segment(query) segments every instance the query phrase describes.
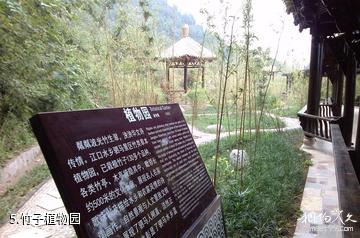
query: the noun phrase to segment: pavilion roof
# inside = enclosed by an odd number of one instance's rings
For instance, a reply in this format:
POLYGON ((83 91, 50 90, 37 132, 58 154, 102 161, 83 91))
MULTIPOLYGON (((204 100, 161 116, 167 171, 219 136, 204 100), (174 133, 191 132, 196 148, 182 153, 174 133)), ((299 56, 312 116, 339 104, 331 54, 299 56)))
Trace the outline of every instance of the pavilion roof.
POLYGON ((208 49, 204 47, 189 36, 189 27, 186 23, 182 28, 182 38, 171 46, 162 52, 161 51, 160 57, 161 59, 170 60, 178 60, 185 59, 189 60, 194 59, 199 59, 206 60, 210 61, 216 58, 216 55, 214 54, 208 49))
POLYGON ((188 36, 189 37, 184 37, 161 53, 159 58, 165 59, 180 58, 184 57, 201 58, 209 60, 212 60, 216 58, 215 54, 214 54, 208 49, 204 47, 200 44, 188 36))

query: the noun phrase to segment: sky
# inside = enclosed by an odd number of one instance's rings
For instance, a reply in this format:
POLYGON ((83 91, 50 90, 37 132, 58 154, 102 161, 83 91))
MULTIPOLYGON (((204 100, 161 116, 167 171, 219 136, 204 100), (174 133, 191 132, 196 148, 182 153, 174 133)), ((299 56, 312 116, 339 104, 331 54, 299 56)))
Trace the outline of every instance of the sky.
MULTIPOLYGON (((304 30, 300 34, 298 26, 293 25, 293 16, 286 13, 284 4, 282 0, 253 0, 253 31, 258 38, 254 43, 254 47, 259 46, 270 49, 273 58, 275 55, 277 44, 282 26, 284 27, 281 36, 279 51, 277 57, 280 62, 286 62, 294 67, 304 67, 308 65, 310 56, 311 37, 308 29, 304 30)), ((197 24, 199 24, 206 28, 206 17, 200 13, 200 9, 206 9, 212 15, 217 16, 212 20, 215 26, 215 31, 221 34, 223 28, 224 4, 219 3, 222 0, 168 0, 168 4, 172 6, 176 6, 180 12, 193 15, 197 24)), ((242 10, 243 0, 228 0, 224 2, 229 5, 228 15, 234 16, 240 19, 236 21, 235 28, 235 34, 237 39, 241 39, 242 31, 241 27, 242 21, 242 10)), ((191 28, 190 33, 191 36, 191 28)))

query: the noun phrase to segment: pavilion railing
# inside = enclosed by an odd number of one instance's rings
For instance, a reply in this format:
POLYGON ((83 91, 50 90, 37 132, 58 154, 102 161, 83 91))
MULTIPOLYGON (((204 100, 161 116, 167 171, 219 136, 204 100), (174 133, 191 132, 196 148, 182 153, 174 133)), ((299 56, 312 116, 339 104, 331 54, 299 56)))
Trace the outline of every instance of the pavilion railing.
POLYGON ((315 137, 323 139, 327 141, 331 141, 332 139, 330 124, 334 123, 338 123, 340 117, 333 116, 332 110, 332 106, 331 102, 327 101, 319 104, 319 115, 313 115, 307 113, 307 108, 306 104, 298 113, 298 116, 305 135, 312 137, 315 137))
POLYGON ((321 103, 319 106, 319 113, 321 117, 331 118, 334 117, 333 114, 332 108, 332 104, 330 103, 321 103))

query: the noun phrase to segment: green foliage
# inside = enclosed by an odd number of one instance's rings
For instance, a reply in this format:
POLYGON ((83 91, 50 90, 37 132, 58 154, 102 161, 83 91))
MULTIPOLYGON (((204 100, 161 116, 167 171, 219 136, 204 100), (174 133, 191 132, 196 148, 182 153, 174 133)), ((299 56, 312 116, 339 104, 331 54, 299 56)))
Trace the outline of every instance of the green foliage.
POLYGON ((27 120, 33 115, 42 111, 61 111, 108 106, 164 102, 164 97, 157 83, 160 73, 159 68, 154 60, 156 52, 154 42, 158 41, 154 36, 154 24, 148 1, 142 1, 137 5, 124 0, 98 1, 94 0, 88 1, 41 0, 17 1, 0 0, 0 161, 1 165, 17 151, 34 143, 27 120))
POLYGON ((193 88, 188 91, 186 95, 191 101, 193 101, 197 100, 199 102, 197 103, 202 103, 206 102, 207 98, 207 93, 206 89, 198 87, 199 88, 195 89, 193 88))
POLYGON ((307 82, 308 82, 304 72, 301 70, 294 70, 292 73, 292 84, 289 95, 288 96, 288 105, 294 106, 300 108, 301 108, 305 105, 307 98, 307 86, 304 87, 306 81, 307 82))
POLYGON ((192 113, 195 119, 197 118, 199 109, 200 109, 206 104, 207 100, 207 93, 206 89, 202 88, 201 89, 198 85, 196 88, 193 88, 187 92, 186 96, 190 101, 190 103, 192 107, 192 113))
MULTIPOLYGON (((279 98, 274 95, 267 95, 264 107, 269 110, 273 109, 278 108, 281 106, 281 102, 279 98)), ((258 95, 256 98, 258 105, 261 105, 263 101, 263 96, 258 95)))
MULTIPOLYGON (((249 162, 244 166, 243 186, 240 185, 239 176, 229 164, 228 157, 231 150, 236 148, 236 137, 222 138, 220 150, 221 155, 218 166, 218 191, 222 197, 223 206, 225 219, 229 237, 278 237, 291 236, 290 232, 296 222, 297 217, 299 213, 300 200, 306 176, 306 169, 309 164, 304 153, 298 149, 302 142, 302 131, 292 131, 285 133, 267 133, 263 134, 257 146, 256 158, 253 152, 254 142, 245 137, 243 145, 250 157, 249 162)), ((214 159, 215 147, 213 142, 199 146, 200 153, 212 178, 214 170, 214 159)))
POLYGON ((81 62, 77 59, 81 53, 73 43, 73 38, 70 30, 63 22, 67 22, 71 15, 66 9, 71 5, 64 2, 42 1, 10 1, 0 0, 0 7, 0 85, 0 152, 5 152, 1 156, 1 160, 17 150, 34 142, 30 137, 27 121, 30 116, 39 111, 66 110, 91 106, 86 86, 88 82, 81 70, 81 62))

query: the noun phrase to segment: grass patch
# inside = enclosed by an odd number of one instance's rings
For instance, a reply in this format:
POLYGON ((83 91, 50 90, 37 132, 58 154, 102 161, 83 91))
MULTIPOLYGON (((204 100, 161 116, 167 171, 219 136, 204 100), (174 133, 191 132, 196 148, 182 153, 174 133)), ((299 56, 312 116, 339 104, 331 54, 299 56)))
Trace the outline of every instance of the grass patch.
MULTIPOLYGON (((194 126, 201 131, 209 133, 216 133, 216 127, 211 129, 207 128, 210 125, 217 125, 217 114, 207 115, 202 115, 200 114, 194 122, 194 126)), ((261 127, 265 129, 274 128, 281 128, 285 126, 285 123, 277 117, 273 117, 267 114, 263 114, 262 118, 261 127)), ((223 131, 235 131, 236 127, 236 118, 234 114, 230 114, 229 117, 225 114, 223 118, 223 131)), ((252 114, 250 119, 250 114, 246 113, 245 125, 245 129, 255 129, 255 124, 254 115, 252 114)), ((185 119, 190 125, 192 120, 192 115, 185 115, 185 119)), ((260 114, 258 112, 258 117, 260 114)), ((239 126, 240 121, 238 121, 239 126)))
POLYGON ((0 198, 0 219, 2 224, 9 216, 9 214, 14 212, 24 199, 31 189, 32 189, 38 185, 50 176, 50 171, 45 163, 40 165, 39 165, 34 168, 25 175, 14 185, 7 190, 0 198))
POLYGON ((297 114, 303 106, 288 106, 288 107, 273 109, 272 108, 271 113, 276 114, 274 115, 285 117, 297 118, 297 114))
MULTIPOLYGON (((217 111, 217 108, 212 105, 205 105, 207 106, 202 106, 198 108, 198 114, 210 114, 215 113, 216 115, 217 111)), ((185 106, 185 110, 184 113, 187 114, 192 114, 193 112, 193 110, 191 106, 187 106, 186 108, 185 106)))
MULTIPOLYGON (((243 186, 240 185, 239 172, 237 174, 227 160, 231 150, 236 148, 236 137, 225 138, 221 140, 221 156, 218 165, 218 169, 219 173, 217 179, 218 182, 217 191, 222 197, 224 214, 229 237, 289 237, 293 235, 294 228, 296 224, 296 220, 300 213, 299 207, 303 189, 305 182, 307 169, 309 165, 306 154, 299 149, 302 142, 302 133, 299 129, 295 131, 278 133, 266 133, 262 134, 257 146, 256 158, 253 153, 254 143, 247 138, 243 142, 243 146, 249 155, 250 159, 243 171, 243 186)), ((215 144, 213 142, 199 146, 199 149, 211 177, 213 177, 214 169, 214 164, 215 144)))

